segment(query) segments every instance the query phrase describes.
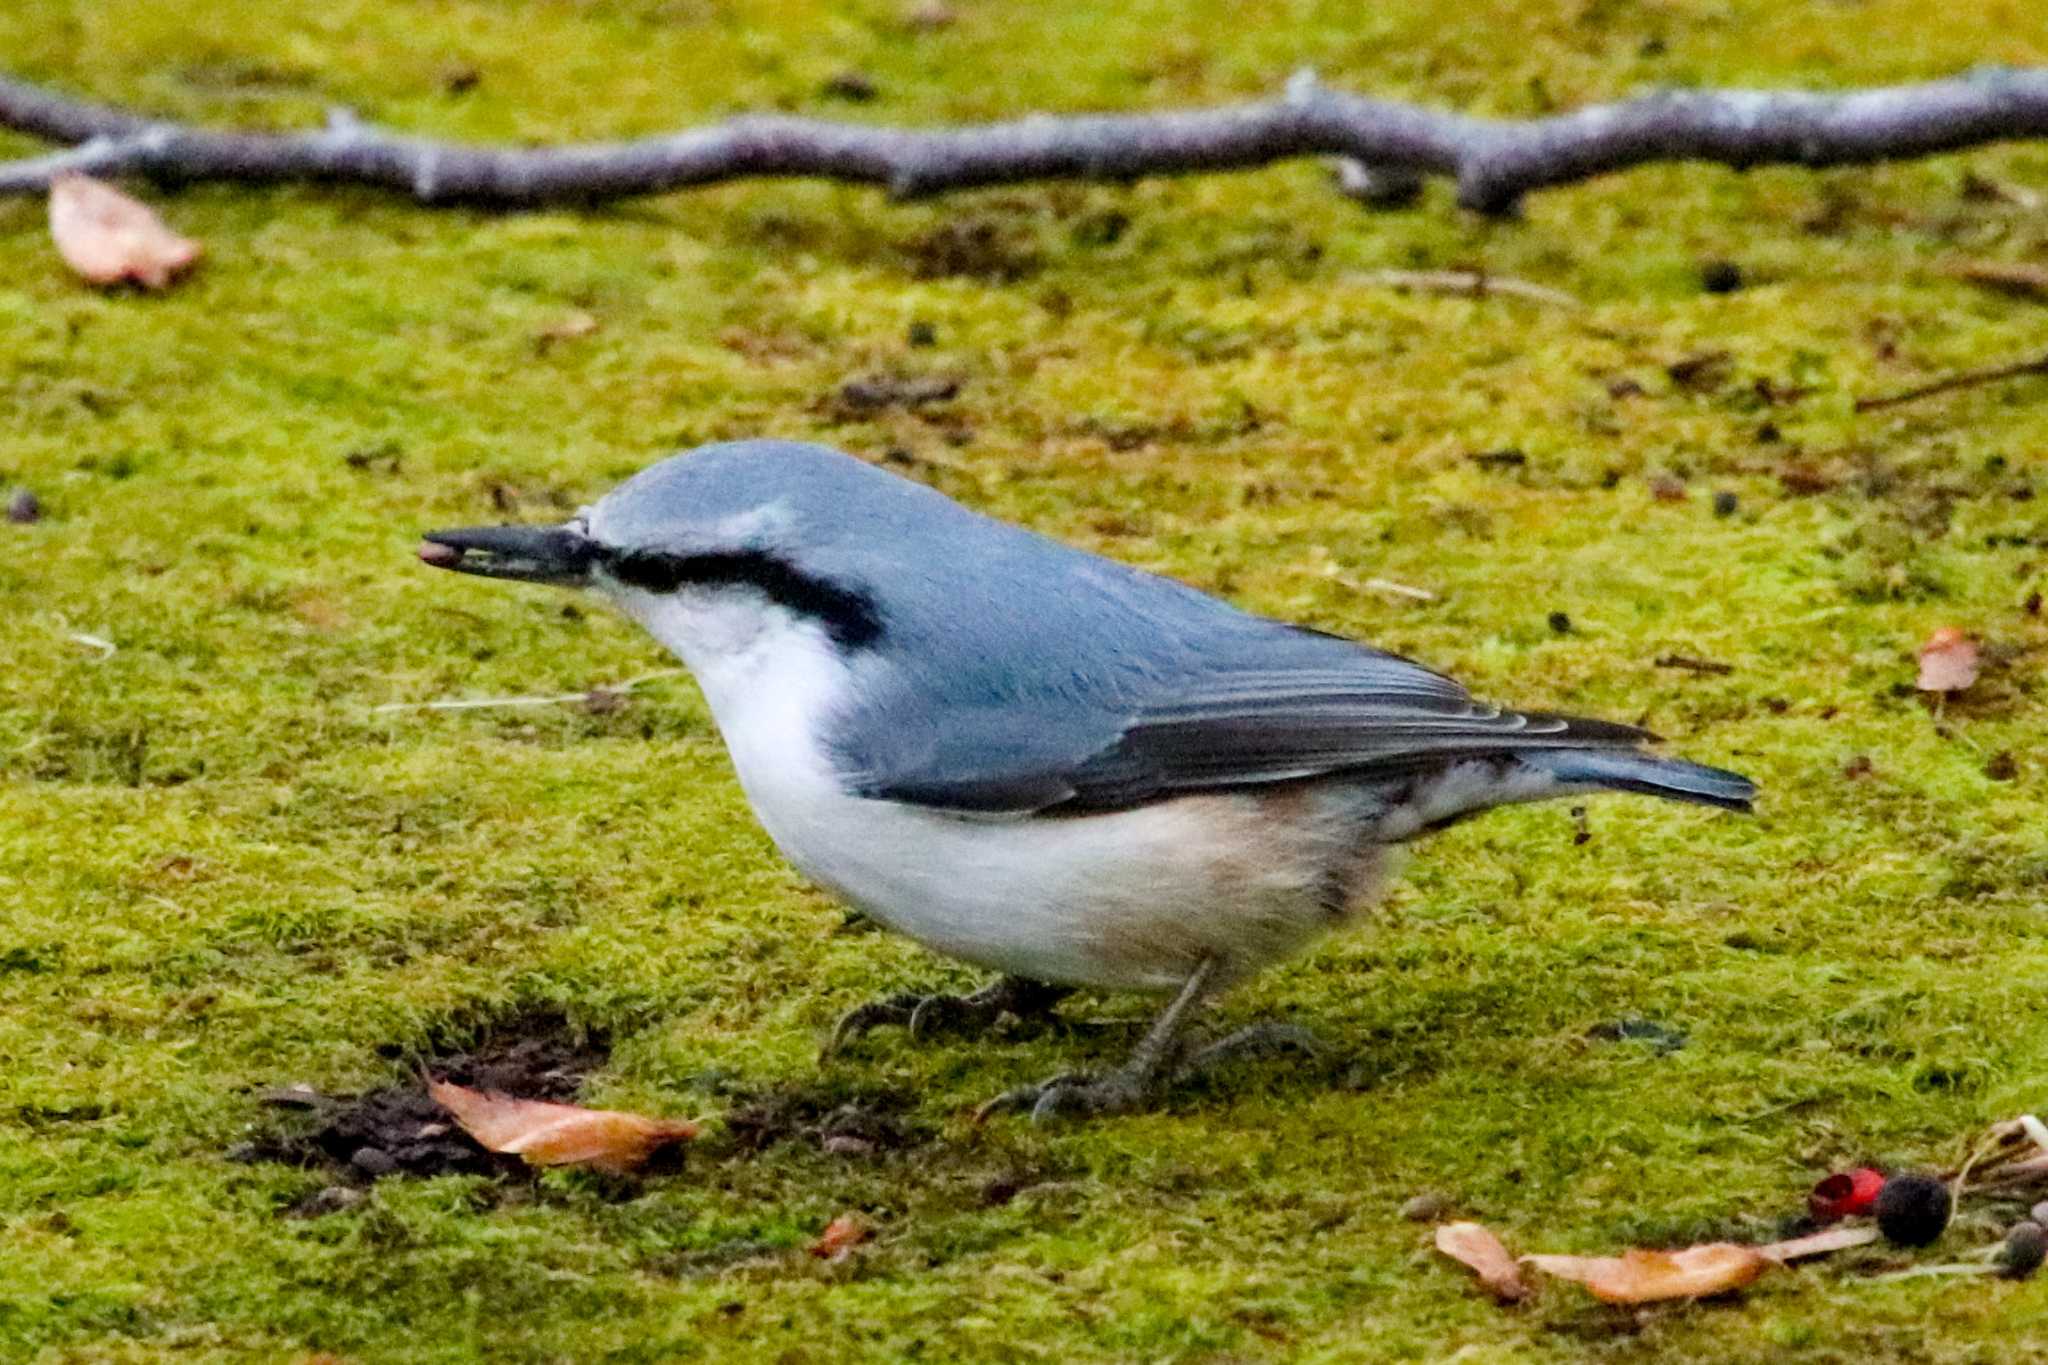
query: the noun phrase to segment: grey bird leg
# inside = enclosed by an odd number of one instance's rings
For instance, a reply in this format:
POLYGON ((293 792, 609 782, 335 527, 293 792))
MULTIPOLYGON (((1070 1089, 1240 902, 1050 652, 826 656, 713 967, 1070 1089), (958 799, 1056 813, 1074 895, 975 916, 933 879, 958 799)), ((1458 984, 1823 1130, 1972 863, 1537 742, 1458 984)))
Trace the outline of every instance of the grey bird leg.
POLYGON ((1074 1072, 1008 1091, 983 1104, 974 1115, 977 1124, 995 1113, 1028 1109, 1035 1123, 1063 1116, 1084 1116, 1130 1112, 1144 1107, 1167 1081, 1182 1073, 1173 1063, 1178 1053, 1180 1034, 1188 1012, 1201 1000, 1216 965, 1213 959, 1204 959, 1122 1066, 1097 1078, 1074 1072))
POLYGON ((821 1062, 834 1056, 843 1045, 880 1026, 905 1026, 913 1042, 922 1042, 945 1031, 969 1033, 991 1029, 1006 1013, 1027 1020, 1049 1020, 1055 1004, 1071 992, 1070 988, 1013 976, 1004 976, 968 996, 900 994, 857 1007, 842 1017, 821 1054, 821 1062))

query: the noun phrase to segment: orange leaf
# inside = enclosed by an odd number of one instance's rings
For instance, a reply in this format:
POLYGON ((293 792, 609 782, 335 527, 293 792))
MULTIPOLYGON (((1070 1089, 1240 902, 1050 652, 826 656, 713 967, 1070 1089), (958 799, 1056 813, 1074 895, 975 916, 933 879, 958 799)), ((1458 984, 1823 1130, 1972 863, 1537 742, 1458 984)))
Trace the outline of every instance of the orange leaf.
POLYGON ((1979 651, 1974 641, 1958 627, 1946 626, 1935 631, 1917 652, 1919 665, 1916 688, 1923 691, 1945 693, 1965 691, 1977 680, 1979 669, 1979 651))
POLYGON ((1440 1226, 1436 1231, 1435 1242, 1437 1250, 1457 1260, 1476 1272, 1482 1284, 1502 1302, 1518 1302, 1530 1293, 1521 1277, 1518 1264, 1493 1232, 1477 1222, 1455 1222, 1440 1226))
POLYGON ((699 1126, 689 1121, 655 1119, 624 1111, 601 1110, 516 1098, 438 1081, 428 1081, 429 1094, 474 1138, 489 1151, 518 1155, 534 1166, 581 1165, 619 1175, 636 1170, 661 1148, 695 1136, 699 1126))
POLYGON ((837 1260, 846 1256, 854 1246, 866 1240, 870 1234, 868 1228, 854 1215, 842 1215, 829 1223, 808 1249, 811 1255, 824 1259, 837 1260))
POLYGON ((173 233, 149 207, 113 188, 75 171, 54 176, 49 187, 49 226, 54 243, 67 264, 84 279, 100 285, 132 280, 150 289, 162 289, 174 275, 195 263, 201 252, 201 244, 173 233))
POLYGON ((1547 1274, 1583 1283, 1595 1297, 1611 1303, 1630 1304, 1681 1298, 1694 1298, 1728 1292, 1752 1282, 1772 1261, 1754 1247, 1718 1242, 1672 1252, 1632 1249, 1617 1257, 1538 1255, 1522 1258, 1547 1274))

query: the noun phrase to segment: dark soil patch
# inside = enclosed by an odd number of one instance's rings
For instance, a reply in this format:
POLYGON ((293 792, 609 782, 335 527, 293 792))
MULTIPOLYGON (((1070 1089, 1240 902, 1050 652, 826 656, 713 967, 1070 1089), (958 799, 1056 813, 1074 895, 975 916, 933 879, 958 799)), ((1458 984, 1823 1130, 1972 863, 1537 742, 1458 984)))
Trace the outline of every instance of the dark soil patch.
MULTIPOLYGON (((405 1082, 356 1095, 329 1096, 298 1085, 265 1096, 271 1105, 300 1112, 311 1120, 260 1137, 231 1151, 233 1160, 266 1161, 330 1169, 352 1181, 370 1181, 390 1175, 515 1174, 528 1169, 518 1157, 490 1153, 463 1131, 425 1091, 425 1076, 525 1098, 562 1102, 574 1100, 584 1078, 608 1059, 605 1040, 577 1031, 559 1016, 526 1016, 492 1027, 472 1050, 433 1054, 418 1060, 418 1072, 405 1082)), ((299 1217, 346 1208, 347 1201, 315 1196, 290 1210, 299 1217)))
POLYGON ((848 1156, 863 1156, 907 1149, 928 1141, 933 1133, 908 1119, 912 1098, 897 1091, 852 1097, 839 1093, 797 1088, 740 1097, 725 1117, 726 1136, 739 1153, 752 1155, 784 1141, 800 1141, 825 1151, 848 1156))

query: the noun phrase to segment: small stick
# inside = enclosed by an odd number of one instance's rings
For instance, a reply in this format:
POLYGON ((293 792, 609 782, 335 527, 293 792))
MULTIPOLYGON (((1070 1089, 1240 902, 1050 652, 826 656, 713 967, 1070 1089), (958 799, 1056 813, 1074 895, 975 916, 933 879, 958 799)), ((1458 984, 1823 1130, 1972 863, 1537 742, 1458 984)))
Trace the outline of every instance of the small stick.
POLYGON ((1483 298, 1493 295, 1511 296, 1565 308, 1581 309, 1586 306, 1582 300, 1564 291, 1513 277, 1493 275, 1476 270, 1413 271, 1388 269, 1370 272, 1358 277, 1359 282, 1403 291, 1432 292, 1483 298))
POLYGON ((1359 586, 1365 589, 1421 602, 1435 602, 1439 595, 1428 590, 1385 578, 1374 577, 1363 580, 1359 586))
POLYGON ((1859 413, 1883 409, 1950 392, 2030 375, 2048 374, 2048 354, 2033 359, 1957 373, 1914 388, 1891 394, 1859 398, 1854 402, 1854 410, 1859 413))
POLYGON ((469 699, 449 699, 412 703, 386 703, 372 708, 371 715, 411 711, 438 711, 541 706, 592 701, 601 696, 629 693, 645 683, 683 673, 685 669, 677 668, 654 672, 614 685, 600 685, 585 691, 565 694, 469 699))
POLYGON ((1733 665, 1676 654, 1662 655, 1653 662, 1656 667, 1682 670, 1711 675, 1726 675, 1735 672, 1733 665))

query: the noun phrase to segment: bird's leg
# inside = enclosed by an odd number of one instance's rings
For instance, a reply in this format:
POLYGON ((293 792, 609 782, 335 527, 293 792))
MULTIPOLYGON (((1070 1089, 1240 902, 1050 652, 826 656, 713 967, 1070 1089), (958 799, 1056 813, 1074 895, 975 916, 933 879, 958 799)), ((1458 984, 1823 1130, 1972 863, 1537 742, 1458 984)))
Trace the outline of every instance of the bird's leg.
POLYGON ((1013 976, 1004 976, 968 996, 901 994, 856 1007, 841 1018, 820 1059, 829 1059, 845 1044, 880 1026, 905 1026, 912 1040, 920 1042, 944 1032, 971 1032, 993 1028, 1005 1014, 1029 1020, 1048 1020, 1056 1003, 1070 993, 1070 988, 1013 976))
POLYGON ((974 1117, 977 1123, 998 1112, 1027 1109, 1036 1123, 1064 1116, 1076 1117, 1134 1111, 1151 1102, 1162 1085, 1181 1073, 1175 1062, 1180 1051, 1180 1035, 1188 1014, 1203 996, 1216 966, 1214 959, 1204 959, 1122 1066, 1097 1078, 1072 1072, 1003 1093, 981 1106, 974 1117))

